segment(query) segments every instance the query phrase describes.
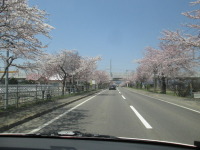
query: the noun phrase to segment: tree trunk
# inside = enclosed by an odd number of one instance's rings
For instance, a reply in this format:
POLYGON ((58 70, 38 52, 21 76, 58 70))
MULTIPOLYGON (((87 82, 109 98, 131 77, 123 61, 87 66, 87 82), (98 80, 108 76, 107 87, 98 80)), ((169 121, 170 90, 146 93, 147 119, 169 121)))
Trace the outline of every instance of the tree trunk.
POLYGON ((63 82, 62 85, 62 96, 64 96, 64 87, 65 87, 63 82))
POLYGON ((64 96, 65 89, 66 77, 64 77, 62 84, 62 96, 64 96))
POLYGON ((143 85, 141 81, 140 83, 140 89, 144 88, 143 87, 143 85))
POLYGON ((14 58, 13 57, 9 57, 6 62, 7 62, 7 66, 5 67, 3 71, 4 71, 4 72, 0 79, 0 83, 2 83, 3 79, 4 78, 6 74, 6 70, 8 70, 8 69, 11 65, 14 60, 14 58), (10 58, 10 62, 9 60, 10 58))
POLYGON ((154 73, 154 92, 156 92, 157 86, 157 79, 154 73))
POLYGON ((163 76, 165 75, 162 75, 161 80, 161 92, 162 94, 166 94, 166 80, 165 82, 166 77, 163 76))

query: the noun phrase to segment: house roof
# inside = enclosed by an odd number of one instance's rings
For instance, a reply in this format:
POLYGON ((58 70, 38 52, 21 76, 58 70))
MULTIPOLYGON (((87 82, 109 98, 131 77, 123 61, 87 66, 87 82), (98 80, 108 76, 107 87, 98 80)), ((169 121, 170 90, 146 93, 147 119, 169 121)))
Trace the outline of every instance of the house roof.
POLYGON ((58 74, 56 75, 55 75, 49 78, 50 81, 58 80, 62 80, 60 76, 58 74))
POLYGON ((39 74, 34 73, 30 73, 32 74, 28 74, 26 77, 26 80, 31 80, 36 81, 40 79, 41 78, 45 78, 45 77, 39 74))

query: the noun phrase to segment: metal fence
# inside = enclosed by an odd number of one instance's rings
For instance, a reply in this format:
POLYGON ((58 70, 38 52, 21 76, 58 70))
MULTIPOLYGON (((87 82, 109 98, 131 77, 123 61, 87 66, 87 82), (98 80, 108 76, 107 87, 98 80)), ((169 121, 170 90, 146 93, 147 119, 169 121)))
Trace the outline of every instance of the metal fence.
MULTIPOLYGON (((32 102, 40 100, 47 100, 53 98, 51 97, 61 96, 62 94, 62 87, 53 85, 9 85, 8 90, 8 106, 12 106, 19 107, 19 105, 26 103, 32 102)), ((5 104, 5 99, 6 89, 5 85, 0 85, 0 108, 4 108, 5 104)), ((65 90, 65 95, 71 93, 76 92, 73 88, 69 89, 65 90)))

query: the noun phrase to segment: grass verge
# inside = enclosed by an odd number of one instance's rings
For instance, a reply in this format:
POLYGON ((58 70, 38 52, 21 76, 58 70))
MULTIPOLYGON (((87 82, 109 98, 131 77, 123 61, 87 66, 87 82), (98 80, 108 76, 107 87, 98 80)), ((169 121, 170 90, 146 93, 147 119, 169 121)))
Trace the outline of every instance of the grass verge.
POLYGON ((95 90, 91 90, 89 91, 85 91, 77 93, 73 93, 62 96, 55 96, 50 99, 37 99, 33 101, 25 102, 18 105, 18 107, 15 105, 8 106, 8 108, 7 109, 1 108, 0 111, 0 115, 4 115, 2 114, 7 113, 10 112, 8 113, 24 110, 24 109, 38 105, 44 104, 49 102, 58 101, 56 100, 66 99, 70 97, 81 95, 83 95, 89 93, 93 91, 97 91, 95 90))
MULTIPOLYGON (((161 93, 161 90, 156 90, 156 91, 155 93, 153 88, 147 89, 149 90, 145 89, 143 89, 132 87, 128 87, 136 90, 151 92, 151 93, 162 94, 164 93, 161 93)), ((165 95, 168 95, 176 97, 182 97, 177 95, 174 93, 174 91, 167 90, 165 95)))

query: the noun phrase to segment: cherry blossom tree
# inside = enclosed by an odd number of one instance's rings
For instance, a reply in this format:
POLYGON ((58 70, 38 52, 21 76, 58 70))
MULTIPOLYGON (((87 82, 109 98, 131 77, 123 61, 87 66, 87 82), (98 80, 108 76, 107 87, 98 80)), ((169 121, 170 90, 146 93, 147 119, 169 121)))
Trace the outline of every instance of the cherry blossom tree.
MULTIPOLYGON (((43 48, 48 47, 39 40, 37 35, 42 35, 50 38, 49 32, 54 28, 46 23, 45 24, 47 14, 46 12, 35 7, 29 7, 27 0, 0 0, 0 60, 7 64, 4 70, 7 71, 8 67, 13 66, 22 69, 30 69, 36 67, 31 63, 38 59, 38 55, 42 55, 43 51, 43 48), (9 56, 5 56, 5 52, 9 52, 9 56)), ((5 72, 0 79, 2 80, 5 75, 5 72)))
POLYGON ((96 71, 97 63, 101 58, 99 57, 83 57, 79 55, 78 51, 72 50, 65 50, 67 49, 59 51, 57 54, 48 54, 42 55, 36 64, 37 64, 37 70, 40 75, 45 77, 46 79, 50 79, 52 76, 56 77, 61 81, 62 85, 62 93, 63 95, 65 90, 67 82, 71 84, 69 85, 75 86, 77 85, 73 83, 76 81, 88 83, 93 79, 94 72, 96 71))
MULTIPOLYGON (((196 9, 198 10, 194 10, 187 12, 181 14, 187 17, 192 20, 192 23, 187 23, 186 26, 187 27, 191 30, 193 30, 193 32, 191 33, 184 33, 184 32, 179 30, 175 31, 166 30, 162 32, 164 36, 160 39, 170 42, 175 42, 181 44, 179 45, 184 45, 186 47, 190 47, 193 51, 195 50, 199 51, 200 45, 200 23, 199 25, 200 17, 200 9, 196 9)), ((200 0, 198 0, 190 3, 193 5, 198 6, 200 5, 200 0)), ((199 59, 198 57, 197 59, 199 59)))
MULTIPOLYGON (((138 61, 138 62, 141 66, 138 71, 141 72, 138 75, 138 77, 141 81, 141 77, 144 78, 147 79, 148 76, 148 80, 149 79, 153 78, 154 82, 154 91, 156 91, 157 85, 157 79, 159 72, 160 67, 161 69, 162 55, 163 57, 162 51, 155 49, 151 47, 148 47, 144 50, 146 50, 144 58, 138 61), (141 76, 146 76, 144 77, 141 76)), ((145 79, 142 79, 142 80, 143 81, 145 79)))
POLYGON ((140 65, 137 70, 137 80, 141 82, 143 82, 153 77, 154 79, 154 89, 155 91, 157 80, 156 82, 156 78, 159 78, 161 82, 161 93, 166 93, 166 81, 165 83, 166 78, 174 78, 182 76, 191 75, 194 73, 194 67, 196 64, 194 61, 189 48, 181 45, 176 45, 176 43, 161 42, 160 46, 160 50, 157 50, 150 47, 147 48, 146 51, 144 58, 138 61, 140 65))
POLYGON ((192 54, 191 52, 191 48, 189 47, 175 42, 175 43, 168 42, 164 41, 165 42, 162 42, 160 47, 163 52, 162 59, 161 67, 159 70, 159 75, 161 76, 162 86, 162 93, 166 93, 166 84, 165 82, 166 78, 171 78, 173 79, 179 77, 191 76, 192 75, 195 73, 195 67, 198 65, 194 59, 192 54))
MULTIPOLYGON (((194 30, 193 34, 185 33, 179 30, 175 31, 173 31, 167 30, 163 31, 163 36, 161 39, 161 49, 164 51, 162 67, 162 82, 165 83, 165 77, 172 77, 189 76, 195 73, 195 67, 199 66, 199 60, 198 56, 196 59, 195 55, 196 51, 199 51, 200 43, 200 38, 199 31, 200 27, 199 23, 200 15, 200 9, 199 9, 188 12, 182 13, 185 16, 193 20, 195 20, 198 22, 191 24, 187 23, 187 27, 194 30)), ((198 0, 194 2, 191 2, 192 5, 198 5, 200 4, 200 0, 198 0)), ((167 91, 163 88, 163 92, 167 91)))
POLYGON ((101 57, 97 56, 98 57, 82 57, 80 65, 80 67, 77 71, 77 77, 79 81, 85 83, 87 90, 89 89, 89 83, 93 78, 94 73, 96 70, 97 66, 97 62, 101 60, 101 57))
POLYGON ((64 92, 67 80, 71 78, 72 82, 74 81, 74 77, 79 69, 80 67, 81 60, 81 56, 79 55, 77 51, 63 50, 61 52, 56 55, 54 55, 53 63, 55 63, 55 67, 53 67, 56 75, 57 73, 62 80, 62 93, 64 96, 64 92))
POLYGON ((179 76, 189 76, 194 74, 195 72, 194 67, 198 65, 194 60, 190 48, 181 45, 171 44, 173 45, 167 43, 160 45, 162 52, 163 50, 163 56, 162 61, 163 59, 162 67, 162 71, 165 75, 173 78, 179 76))
POLYGON ((29 73, 32 74, 32 72, 35 72, 41 76, 43 76, 48 80, 52 77, 57 75, 57 67, 58 67, 56 62, 57 62, 55 55, 46 53, 42 54, 44 55, 41 55, 35 64, 36 67, 34 67, 36 68, 29 73))
MULTIPOLYGON (((139 65, 139 66, 136 73, 136 78, 134 78, 138 81, 142 81, 147 80, 146 76, 147 77, 154 75, 154 79, 156 74, 159 79, 160 79, 161 83, 161 91, 162 93, 166 93, 166 78, 173 78, 186 76, 190 76, 195 73, 195 67, 199 66, 199 62, 198 64, 199 58, 194 58, 194 51, 199 51, 200 43, 200 37, 199 32, 200 26, 197 22, 197 24, 187 24, 186 26, 190 28, 195 29, 195 32, 192 34, 184 33, 180 30, 174 31, 167 30, 163 31, 163 37, 160 38, 161 42, 160 43, 160 49, 156 50, 152 48, 147 48, 146 51, 144 58, 138 61, 139 65)), ((200 18, 200 9, 184 13, 182 14, 189 18, 195 20, 199 20, 200 18)), ((200 4, 200 0, 191 3, 194 5, 198 5, 200 4)), ((155 85, 156 81, 154 80, 154 88, 156 87, 155 85)))
POLYGON ((135 81, 136 73, 133 71, 129 73, 129 74, 124 80, 128 81, 130 84, 131 85, 135 83, 135 81))
POLYGON ((150 78, 151 76, 150 72, 148 72, 148 68, 143 62, 142 65, 141 63, 137 69, 136 68, 136 73, 135 78, 136 82, 135 80, 137 87, 143 88, 142 87, 142 85, 147 82, 150 78))
POLYGON ((98 87, 102 88, 101 87, 109 83, 109 76, 108 72, 100 70, 96 70, 93 75, 93 79, 97 82, 95 83, 99 86, 98 87))
MULTIPOLYGON (((194 10, 187 12, 181 14, 191 19, 195 20, 199 20, 200 18, 200 9, 196 9, 198 10, 194 10)), ((200 28, 200 24, 198 24, 199 22, 196 24, 187 24, 187 26, 191 28, 198 29, 197 32, 200 28)), ((197 1, 191 2, 192 6, 196 6, 194 5, 198 6, 197 5, 199 6, 200 4, 200 0, 195 0, 197 1)))

